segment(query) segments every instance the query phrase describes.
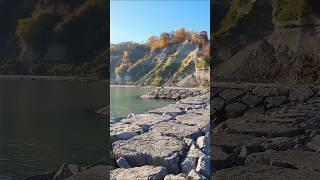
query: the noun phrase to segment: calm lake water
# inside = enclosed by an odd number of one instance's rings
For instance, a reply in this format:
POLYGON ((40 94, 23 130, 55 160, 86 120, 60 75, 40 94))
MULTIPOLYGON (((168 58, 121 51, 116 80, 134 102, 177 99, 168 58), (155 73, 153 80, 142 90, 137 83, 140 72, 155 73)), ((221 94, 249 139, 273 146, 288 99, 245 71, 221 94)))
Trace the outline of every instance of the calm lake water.
POLYGON ((98 82, 67 82, 63 81, 27 80, 0 80, 0 176, 9 176, 18 179, 58 168, 64 161, 69 161, 75 164, 85 164, 92 163, 104 157, 106 153, 106 140, 105 131, 107 121, 95 113, 94 110, 107 105, 107 84, 98 82))
POLYGON ((111 110, 110 114, 111 118, 114 118, 126 116, 130 113, 142 113, 150 110, 156 108, 162 107, 173 102, 166 100, 142 99, 140 96, 147 92, 150 92, 151 88, 126 87, 118 86, 111 86, 110 91, 111 91, 110 102, 110 110, 111 110))

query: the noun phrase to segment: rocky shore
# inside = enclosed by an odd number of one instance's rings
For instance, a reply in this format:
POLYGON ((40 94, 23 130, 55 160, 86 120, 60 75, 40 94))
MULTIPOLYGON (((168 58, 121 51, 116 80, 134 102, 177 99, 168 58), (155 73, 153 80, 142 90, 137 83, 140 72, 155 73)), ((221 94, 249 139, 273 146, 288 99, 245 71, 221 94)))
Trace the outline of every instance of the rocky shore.
POLYGON ((159 88, 142 97, 149 98, 158 98, 181 99, 175 103, 161 108, 152 110, 144 114, 132 115, 115 123, 111 124, 110 130, 112 145, 112 153, 115 161, 110 174, 111 180, 121 180, 125 179, 129 180, 144 179, 163 179, 167 180, 180 179, 210 179, 210 119, 209 90, 203 90, 202 93, 193 93, 198 90, 193 91, 171 88, 159 88), (183 93, 189 94, 184 98, 183 93), (178 98, 174 94, 179 94, 178 98))
MULTIPOLYGON (((130 114, 126 117, 113 122, 110 126, 110 136, 112 144, 112 155, 111 164, 106 160, 101 160, 94 164, 87 166, 79 166, 68 163, 64 163, 58 170, 26 178, 25 180, 96 180, 108 179, 115 180, 148 180, 146 179, 159 180, 198 179, 204 180, 210 178, 210 110, 209 99, 210 95, 209 90, 201 90, 194 88, 158 88, 142 97, 147 98, 166 98, 178 100, 176 102, 161 108, 155 109, 145 113, 136 115, 130 114), (177 94, 175 98, 169 97, 168 92, 172 94, 177 94), (157 91, 158 95, 151 97, 150 94, 155 94, 157 91)), ((105 116, 109 108, 102 108, 95 112, 105 116)))
POLYGON ((320 172, 320 118, 319 114, 320 110, 320 86, 313 86, 265 84, 247 84, 225 83, 215 83, 212 88, 211 95, 211 106, 212 130, 211 137, 212 141, 211 145, 212 153, 212 179, 220 180, 229 179, 271 179, 306 179, 318 179, 320 172))
POLYGON ((205 89, 195 88, 191 88, 173 87, 158 87, 150 92, 145 94, 141 96, 141 98, 152 99, 169 99, 176 100, 183 99, 189 97, 194 97, 209 93, 208 92, 208 90, 204 88, 205 89))

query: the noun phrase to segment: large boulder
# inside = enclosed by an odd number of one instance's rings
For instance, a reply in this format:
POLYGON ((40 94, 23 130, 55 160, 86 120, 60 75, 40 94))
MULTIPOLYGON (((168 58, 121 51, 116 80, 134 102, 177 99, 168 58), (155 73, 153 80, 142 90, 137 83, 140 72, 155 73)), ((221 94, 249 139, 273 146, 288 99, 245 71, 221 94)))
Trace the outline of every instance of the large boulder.
POLYGON ((124 157, 128 161, 131 166, 140 166, 147 165, 162 166, 166 168, 170 173, 176 173, 180 172, 180 161, 185 149, 186 144, 182 141, 176 139, 178 138, 161 135, 157 133, 152 132, 148 132, 141 135, 136 136, 128 140, 124 141, 118 141, 113 144, 113 153, 116 158, 124 157))

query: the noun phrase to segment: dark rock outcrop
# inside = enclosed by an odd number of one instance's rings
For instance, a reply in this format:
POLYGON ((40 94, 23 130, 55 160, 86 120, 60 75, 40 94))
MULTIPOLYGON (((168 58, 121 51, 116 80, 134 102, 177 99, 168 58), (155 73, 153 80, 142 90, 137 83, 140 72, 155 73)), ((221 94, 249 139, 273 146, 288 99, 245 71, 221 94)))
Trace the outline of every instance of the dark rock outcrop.
MULTIPOLYGON (((213 71, 215 81, 227 82, 238 81, 244 82, 269 83, 301 83, 308 84, 319 83, 320 79, 318 75, 320 58, 319 55, 319 35, 318 31, 320 22, 317 6, 314 6, 314 2, 306 0, 295 1, 260 0, 262 1, 251 1, 255 2, 251 10, 241 18, 238 24, 225 33, 217 34, 216 40, 213 44, 213 48, 215 49, 214 60, 215 65, 213 71)), ((237 11, 231 8, 235 13, 240 13, 241 8, 237 11)), ((243 1, 243 4, 250 2, 243 1)), ((235 0, 231 3, 239 2, 235 0)))
POLYGON ((277 174, 276 179, 284 179, 298 177, 307 175, 313 179, 319 174, 317 162, 320 157, 319 150, 319 136, 320 128, 319 119, 320 103, 318 95, 319 86, 309 86, 270 84, 257 84, 249 83, 245 84, 233 83, 215 83, 212 88, 216 94, 211 100, 215 105, 218 98, 222 99, 221 95, 225 96, 224 92, 228 92, 228 97, 238 97, 231 100, 233 101, 226 101, 224 106, 218 108, 220 113, 215 113, 218 109, 213 110, 211 114, 211 148, 214 153, 211 159, 213 166, 211 170, 214 179, 236 178, 255 179, 261 176, 261 171, 266 177, 275 178, 271 175, 277 174), (254 99, 259 99, 256 107, 245 102, 246 109, 242 113, 238 113, 237 108, 234 110, 228 106, 243 102, 244 97, 250 97, 254 99), (227 115, 231 112, 235 113, 231 117, 227 115), (238 95, 242 90, 243 96, 238 95))

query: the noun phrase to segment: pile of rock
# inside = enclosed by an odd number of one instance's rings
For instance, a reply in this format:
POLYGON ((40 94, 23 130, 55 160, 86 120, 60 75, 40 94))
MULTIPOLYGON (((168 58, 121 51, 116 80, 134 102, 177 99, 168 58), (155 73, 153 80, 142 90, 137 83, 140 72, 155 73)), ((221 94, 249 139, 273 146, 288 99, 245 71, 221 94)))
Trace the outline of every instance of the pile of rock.
POLYGON ((214 179, 258 179, 262 177, 265 179, 303 179, 307 177, 311 179, 316 179, 320 175, 319 171, 320 163, 320 118, 319 114, 320 110, 320 102, 319 87, 315 86, 293 86, 258 84, 216 84, 211 92, 212 122, 212 132, 211 137, 213 140, 211 144, 212 154, 212 173, 214 179))
POLYGON ((187 97, 194 97, 202 95, 209 93, 209 89, 190 88, 169 87, 160 87, 153 90, 149 93, 142 95, 141 98, 151 99, 155 98, 156 99, 171 99, 176 100, 183 99, 187 97))
POLYGON ((121 180, 126 179, 130 180, 141 179, 163 179, 167 180, 180 179, 210 179, 210 127, 209 92, 206 93, 183 99, 174 104, 170 104, 162 108, 156 109, 144 114, 139 114, 132 117, 122 119, 122 120, 111 125, 112 152, 116 160, 115 169, 111 170, 111 179, 116 180, 121 180))

